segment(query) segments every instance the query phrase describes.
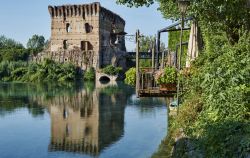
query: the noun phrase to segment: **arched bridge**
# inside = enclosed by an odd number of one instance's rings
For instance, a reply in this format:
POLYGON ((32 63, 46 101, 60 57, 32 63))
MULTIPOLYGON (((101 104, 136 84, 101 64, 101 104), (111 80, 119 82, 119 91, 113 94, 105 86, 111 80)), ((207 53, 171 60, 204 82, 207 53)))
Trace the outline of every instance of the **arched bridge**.
POLYGON ((118 77, 118 75, 108 75, 104 73, 98 72, 96 72, 96 80, 99 81, 117 81, 118 77))

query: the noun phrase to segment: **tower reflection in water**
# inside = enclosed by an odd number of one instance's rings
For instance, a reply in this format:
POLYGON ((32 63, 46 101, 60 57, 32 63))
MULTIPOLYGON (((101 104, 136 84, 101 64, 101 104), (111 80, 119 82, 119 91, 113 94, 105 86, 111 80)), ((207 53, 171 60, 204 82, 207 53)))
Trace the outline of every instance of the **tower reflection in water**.
POLYGON ((124 157, 149 157, 155 150, 160 141, 165 135, 166 131, 165 126, 167 124, 165 103, 164 99, 155 98, 137 99, 134 92, 134 89, 121 83, 116 86, 102 87, 98 85, 94 86, 83 84, 78 82, 59 85, 55 84, 0 83, 0 114, 1 120, 8 120, 1 122, 1 126, 2 132, 0 136, 1 156, 5 154, 9 157, 69 157, 73 156, 80 157, 99 157, 119 157, 124 154, 124 157), (21 145, 18 150, 23 152, 13 152, 14 148, 21 145), (18 126, 10 125, 9 119, 18 126), (152 138, 149 144, 147 138, 152 138), (140 152, 145 150, 145 153, 140 152), (14 133, 7 131, 13 131, 14 133))
POLYGON ((51 120, 51 141, 49 147, 49 151, 53 152, 56 151, 60 151, 73 152, 87 154, 95 156, 100 154, 101 150, 108 146, 117 141, 123 136, 124 130, 124 112, 127 99, 130 95, 125 95, 121 88, 115 87, 107 87, 100 89, 97 88, 92 91, 85 88, 78 92, 69 96, 70 95, 62 95, 46 101, 46 103, 41 103, 44 105, 48 105, 48 110, 50 114, 51 120))

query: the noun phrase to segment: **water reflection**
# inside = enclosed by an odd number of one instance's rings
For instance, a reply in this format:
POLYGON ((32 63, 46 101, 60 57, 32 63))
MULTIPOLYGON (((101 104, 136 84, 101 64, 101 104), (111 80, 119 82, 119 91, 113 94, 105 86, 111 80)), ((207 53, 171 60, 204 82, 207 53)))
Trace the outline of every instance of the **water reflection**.
POLYGON ((48 84, 49 85, 12 83, 0 83, 0 116, 4 117, 12 113, 21 108, 27 108, 33 117, 37 117, 44 116, 45 113, 48 113, 50 117, 50 140, 48 146, 49 153, 58 153, 62 152, 86 154, 90 156, 98 156, 105 150, 112 150, 111 145, 119 141, 125 134, 125 110, 126 106, 136 107, 136 109, 140 109, 140 114, 150 114, 157 115, 157 109, 151 107, 164 106, 162 99, 145 99, 139 100, 135 97, 133 88, 121 84, 103 87, 98 87, 91 83, 82 83, 58 85, 48 84))
MULTIPOLYGON (((104 89, 96 89, 92 91, 84 89, 70 96, 64 95, 46 101, 46 103, 41 103, 44 105, 48 105, 49 112, 51 117, 51 142, 49 146, 49 151, 57 151, 78 152, 93 155, 98 155, 102 149, 103 149, 119 139, 123 135, 124 131, 124 112, 126 101, 126 97, 122 97, 121 93, 117 92, 112 94, 109 94, 116 90, 116 87, 108 87, 104 89)), ((39 98, 35 98, 35 100, 39 100, 39 98)))
POLYGON ((39 86, 23 84, 9 84, 0 84, 1 93, 0 94, 1 106, 0 111, 0 115, 5 115, 9 112, 14 112, 15 109, 25 107, 29 109, 30 113, 35 116, 43 115, 45 110, 48 110, 51 118, 51 139, 49 147, 49 151, 61 151, 85 153, 92 155, 98 155, 102 149, 103 149, 119 139, 124 134, 124 111, 127 99, 133 91, 127 87, 122 90, 115 86, 108 86, 104 88, 99 88, 93 89, 94 85, 90 83, 84 85, 80 84, 74 93, 72 89, 72 85, 66 85, 61 89, 64 93, 61 92, 55 85, 45 86, 39 86), (123 90, 127 89, 126 94, 124 95, 123 90))

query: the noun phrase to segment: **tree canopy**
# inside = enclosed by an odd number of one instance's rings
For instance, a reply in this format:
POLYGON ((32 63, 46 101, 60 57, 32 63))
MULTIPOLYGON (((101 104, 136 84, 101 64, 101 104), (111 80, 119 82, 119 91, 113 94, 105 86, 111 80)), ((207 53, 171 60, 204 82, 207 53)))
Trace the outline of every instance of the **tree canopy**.
POLYGON ((36 35, 34 35, 29 39, 27 44, 27 48, 36 49, 42 49, 43 48, 45 44, 45 40, 44 36, 40 36, 35 34, 36 35))
MULTIPOLYGON (((250 30, 250 16, 249 5, 247 5, 247 0, 229 0, 225 1, 219 0, 191 0, 190 5, 187 12, 187 16, 191 16, 197 19, 200 23, 205 25, 209 32, 220 29, 226 33, 229 41, 233 44, 239 40, 240 30, 250 30)), ((154 3, 154 2, 158 2, 160 6, 159 9, 161 11, 165 18, 172 19, 177 19, 180 17, 180 13, 178 9, 177 0, 117 0, 117 4, 123 4, 132 7, 148 6, 154 3)))
POLYGON ((135 6, 136 7, 140 7, 145 5, 148 6, 154 3, 154 0, 117 0, 117 3, 120 4, 124 4, 128 6, 129 7, 135 6))
POLYGON ((9 48, 16 48, 20 49, 24 48, 22 44, 12 39, 8 38, 4 37, 6 36, 1 35, 0 38, 0 49, 6 48, 4 49, 9 48))
POLYGON ((0 61, 7 61, 5 60, 12 61, 23 60, 27 60, 29 53, 24 47, 22 44, 12 39, 6 37, 2 35, 1 37, 0 35, 0 61))
MULTIPOLYGON (((142 36, 140 39, 140 51, 142 52, 146 52, 151 51, 152 47, 153 47, 153 43, 155 39, 153 36, 142 36)), ((162 41, 161 44, 160 51, 163 51, 165 49, 165 45, 162 41)))

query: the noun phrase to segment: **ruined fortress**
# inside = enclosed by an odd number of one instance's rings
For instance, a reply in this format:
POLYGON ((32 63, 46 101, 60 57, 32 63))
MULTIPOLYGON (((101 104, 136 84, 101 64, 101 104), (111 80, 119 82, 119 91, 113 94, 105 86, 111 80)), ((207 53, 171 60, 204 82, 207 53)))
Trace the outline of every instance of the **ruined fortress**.
POLYGON ((125 67, 126 61, 124 57, 126 54, 126 50, 124 36, 121 36, 127 34, 124 32, 125 22, 120 16, 108 10, 103 7, 97 2, 89 4, 76 5, 49 6, 48 8, 51 18, 51 32, 50 47, 47 56, 52 59, 56 61, 63 62, 71 62, 85 70, 91 67, 93 67, 97 70, 107 65, 120 66, 125 67))

